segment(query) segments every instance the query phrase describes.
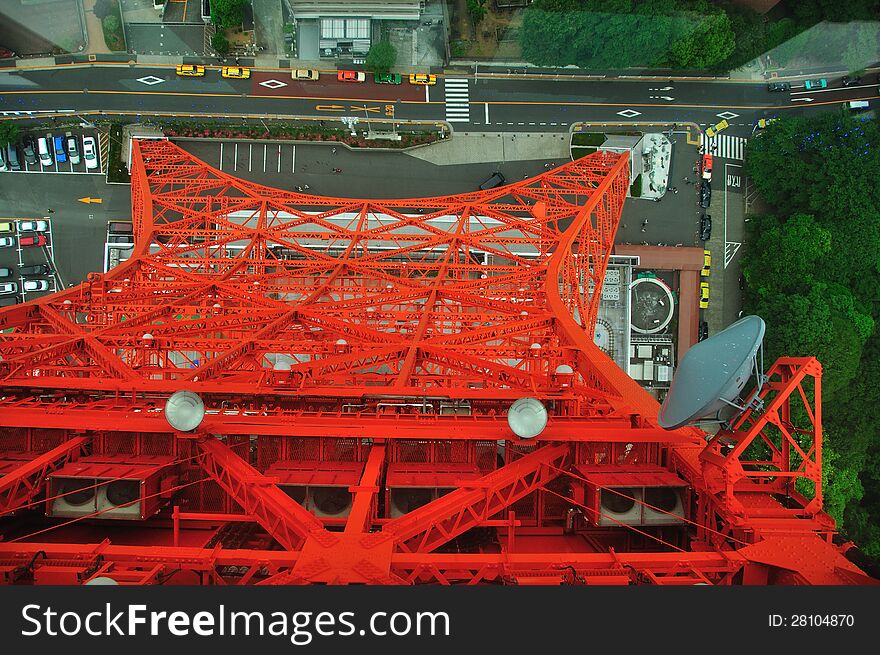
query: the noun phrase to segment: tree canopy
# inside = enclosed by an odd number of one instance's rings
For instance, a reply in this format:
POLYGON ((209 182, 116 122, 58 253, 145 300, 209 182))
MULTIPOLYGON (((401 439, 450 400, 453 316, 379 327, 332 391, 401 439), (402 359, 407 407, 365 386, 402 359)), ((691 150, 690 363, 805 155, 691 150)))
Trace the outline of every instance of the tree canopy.
POLYGON ((876 183, 880 169, 880 132, 875 121, 865 121, 834 111, 810 117, 786 118, 773 122, 760 137, 749 140, 745 169, 765 201, 774 208, 774 214, 751 217, 742 270, 747 283, 743 311, 760 315, 767 323, 765 349, 768 362, 782 355, 815 355, 823 366, 822 389, 823 398, 825 506, 845 534, 858 541, 867 554, 880 555, 880 448, 874 408, 880 404, 880 336, 876 327, 880 312, 877 301, 880 284, 880 192, 876 183))
POLYGON ((241 26, 244 18, 244 7, 249 4, 249 0, 210 0, 210 8, 212 21, 217 27, 222 29, 241 26))
POLYGON ((669 66, 677 68, 710 68, 729 58, 735 47, 735 39, 730 19, 722 9, 703 0, 658 0, 650 2, 630 0, 536 0, 524 13, 520 35, 523 57, 532 63, 551 66, 575 65, 585 68, 615 68, 657 66, 669 66))
POLYGON ((385 73, 389 72, 396 62, 397 56, 397 50, 388 40, 382 40, 375 43, 371 46, 366 58, 365 67, 369 70, 378 73, 385 73))

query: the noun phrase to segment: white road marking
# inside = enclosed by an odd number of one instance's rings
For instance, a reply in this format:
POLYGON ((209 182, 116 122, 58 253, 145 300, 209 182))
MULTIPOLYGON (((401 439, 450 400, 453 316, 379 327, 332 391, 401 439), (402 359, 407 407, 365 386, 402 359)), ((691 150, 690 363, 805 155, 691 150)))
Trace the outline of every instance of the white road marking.
POLYGON ((219 170, 223 171, 223 151, 224 145, 222 141, 220 143, 219 165, 219 170))

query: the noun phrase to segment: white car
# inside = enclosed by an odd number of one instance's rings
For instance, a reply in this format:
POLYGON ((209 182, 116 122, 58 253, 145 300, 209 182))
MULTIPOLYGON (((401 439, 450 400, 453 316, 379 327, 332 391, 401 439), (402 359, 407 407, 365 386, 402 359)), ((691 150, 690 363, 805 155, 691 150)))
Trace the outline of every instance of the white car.
POLYGON ((66 139, 66 144, 69 161, 73 164, 80 164, 80 156, 78 150, 76 137, 72 136, 68 136, 66 139))
POLYGON ((47 280, 39 279, 35 280, 25 280, 23 284, 25 291, 47 291, 49 288, 49 284, 47 280))
POLYGON ((49 227, 48 221, 44 220, 30 220, 26 221, 19 221, 19 233, 24 232, 36 232, 40 233, 48 231, 49 227))
POLYGON ((18 292, 18 287, 17 283, 13 282, 8 282, 4 283, 0 283, 0 295, 14 294, 18 292))
POLYGON ((94 137, 88 136, 83 136, 82 140, 83 148, 83 157, 86 169, 94 169, 98 167, 97 151, 94 137))
POLYGON ((0 237, 0 248, 11 247, 15 245, 14 237, 0 237))

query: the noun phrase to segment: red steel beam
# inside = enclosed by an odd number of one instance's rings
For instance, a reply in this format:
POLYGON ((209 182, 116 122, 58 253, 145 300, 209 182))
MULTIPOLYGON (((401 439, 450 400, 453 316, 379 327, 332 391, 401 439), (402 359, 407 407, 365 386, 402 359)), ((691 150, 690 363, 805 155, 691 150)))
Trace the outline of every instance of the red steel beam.
POLYGON ((262 475, 218 439, 210 437, 196 441, 201 453, 197 460, 198 464, 250 515, 280 544, 288 550, 298 550, 309 537, 321 543, 335 543, 336 537, 325 529, 316 517, 276 486, 273 480, 262 475))
POLYGON ((369 542, 393 539, 398 549, 411 552, 428 553, 483 522, 558 476, 568 460, 571 448, 566 444, 544 446, 472 482, 463 482, 459 488, 403 516, 385 524, 381 532, 366 537, 365 541, 369 542))
POLYGON ((70 439, 49 451, 36 456, 33 460, 25 462, 0 478, 0 517, 23 507, 43 489, 49 473, 58 469, 82 453, 84 447, 92 438, 88 436, 78 436, 70 439))

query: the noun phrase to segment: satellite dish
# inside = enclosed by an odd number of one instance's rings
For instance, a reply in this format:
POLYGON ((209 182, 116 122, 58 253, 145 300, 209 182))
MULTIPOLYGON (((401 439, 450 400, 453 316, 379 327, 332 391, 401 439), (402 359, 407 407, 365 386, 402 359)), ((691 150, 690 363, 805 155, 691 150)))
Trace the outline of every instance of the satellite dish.
POLYGON ((543 431, 547 424, 548 416, 546 409, 539 400, 532 398, 521 398, 513 403, 509 409, 507 415, 508 424, 513 432, 520 438, 529 439, 536 437, 543 431))
POLYGON ((188 432, 197 428, 201 423, 205 414, 205 408, 202 399, 195 393, 188 391, 177 391, 167 401, 165 405, 165 417, 169 424, 175 429, 182 432, 188 432))
POLYGON ((671 430, 711 417, 721 421, 721 411, 732 407, 741 411, 745 409, 735 402, 751 376, 753 369, 758 373, 760 385, 763 371, 757 364, 756 357, 761 346, 765 331, 765 322, 759 316, 746 316, 715 335, 695 345, 685 354, 673 378, 669 392, 659 411, 658 422, 661 427, 671 430))

